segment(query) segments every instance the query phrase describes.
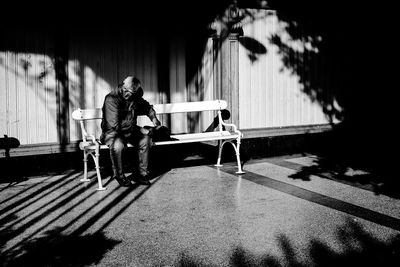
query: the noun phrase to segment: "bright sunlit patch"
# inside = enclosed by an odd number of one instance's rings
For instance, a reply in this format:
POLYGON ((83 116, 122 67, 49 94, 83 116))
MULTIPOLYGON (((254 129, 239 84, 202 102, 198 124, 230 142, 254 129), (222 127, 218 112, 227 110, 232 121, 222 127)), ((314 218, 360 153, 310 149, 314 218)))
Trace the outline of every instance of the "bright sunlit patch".
POLYGON ((16 138, 23 144, 29 144, 51 142, 57 141, 57 128, 56 107, 57 103, 56 90, 57 89, 56 74, 53 59, 47 55, 28 53, 20 53, 8 51, 1 51, 0 57, 0 132, 16 138))

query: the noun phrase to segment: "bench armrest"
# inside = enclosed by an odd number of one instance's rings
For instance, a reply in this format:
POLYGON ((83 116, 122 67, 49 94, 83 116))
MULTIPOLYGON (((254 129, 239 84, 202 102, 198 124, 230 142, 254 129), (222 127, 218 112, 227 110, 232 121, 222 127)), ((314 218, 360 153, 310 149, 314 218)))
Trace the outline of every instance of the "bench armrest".
POLYGON ((100 144, 93 135, 85 135, 87 136, 83 136, 83 138, 82 142, 80 142, 79 146, 81 150, 83 150, 88 146, 95 145, 97 151, 100 147, 100 144))
POLYGON ((88 134, 83 137, 84 139, 84 141, 88 142, 89 141, 93 142, 97 142, 95 137, 93 136, 95 135, 90 135, 88 134))
POLYGON ((221 132, 222 130, 222 126, 232 127, 233 131, 241 137, 243 136, 241 132, 238 130, 236 125, 234 124, 225 123, 222 118, 221 111, 218 111, 219 124, 220 130, 221 132))
POLYGON ((81 133, 82 131, 82 138, 83 142, 87 143, 90 142, 94 142, 94 143, 96 142, 96 138, 92 134, 88 134, 85 127, 84 120, 82 120, 78 123, 80 123, 81 133))

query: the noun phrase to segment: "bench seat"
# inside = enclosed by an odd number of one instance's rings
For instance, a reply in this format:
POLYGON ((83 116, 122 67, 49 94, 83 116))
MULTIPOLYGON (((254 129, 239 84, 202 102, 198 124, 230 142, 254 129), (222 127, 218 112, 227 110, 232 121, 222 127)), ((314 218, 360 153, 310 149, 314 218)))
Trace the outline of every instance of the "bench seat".
MULTIPOLYGON (((153 145, 157 146, 164 145, 180 144, 187 143, 199 142, 214 141, 231 139, 235 139, 239 137, 239 135, 228 131, 216 131, 218 132, 195 133, 184 134, 172 135, 171 138, 172 140, 154 142, 153 145)), ((92 142, 80 142, 80 149, 95 149, 97 145, 92 142)), ((100 143, 100 149, 104 149, 108 148, 108 146, 100 143)), ((130 144, 127 144, 128 147, 134 147, 130 144)))
POLYGON ((238 138, 238 134, 232 133, 228 131, 218 131, 214 132, 196 133, 173 135, 172 134, 171 139, 175 139, 176 140, 172 140, 155 142, 154 145, 164 145, 175 144, 186 143, 197 142, 212 141, 219 140, 234 139, 238 138))

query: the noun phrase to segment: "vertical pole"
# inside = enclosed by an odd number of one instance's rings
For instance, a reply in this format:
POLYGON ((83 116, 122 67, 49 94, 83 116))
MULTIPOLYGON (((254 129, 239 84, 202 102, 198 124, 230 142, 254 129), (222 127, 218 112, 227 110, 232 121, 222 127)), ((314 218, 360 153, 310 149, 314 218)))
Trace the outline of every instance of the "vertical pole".
POLYGON ((220 71, 221 72, 217 73, 220 83, 220 88, 216 87, 219 92, 220 98, 228 102, 228 109, 231 114, 230 122, 239 125, 239 40, 238 42, 239 34, 237 33, 231 33, 224 41, 223 39, 220 49, 220 71))

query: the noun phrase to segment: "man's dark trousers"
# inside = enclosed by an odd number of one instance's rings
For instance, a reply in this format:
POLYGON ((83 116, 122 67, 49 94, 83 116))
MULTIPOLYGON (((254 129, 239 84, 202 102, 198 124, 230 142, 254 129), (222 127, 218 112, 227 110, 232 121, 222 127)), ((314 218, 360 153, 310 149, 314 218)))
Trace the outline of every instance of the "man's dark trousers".
POLYGON ((118 136, 107 138, 107 135, 105 138, 105 143, 109 146, 110 150, 110 157, 112 162, 112 166, 114 175, 119 177, 123 175, 123 164, 122 157, 123 151, 127 146, 128 143, 132 144, 138 152, 138 171, 141 176, 146 176, 150 173, 148 171, 149 155, 150 149, 152 142, 151 138, 147 135, 143 134, 139 131, 135 131, 135 133, 128 137, 122 136, 118 136))

